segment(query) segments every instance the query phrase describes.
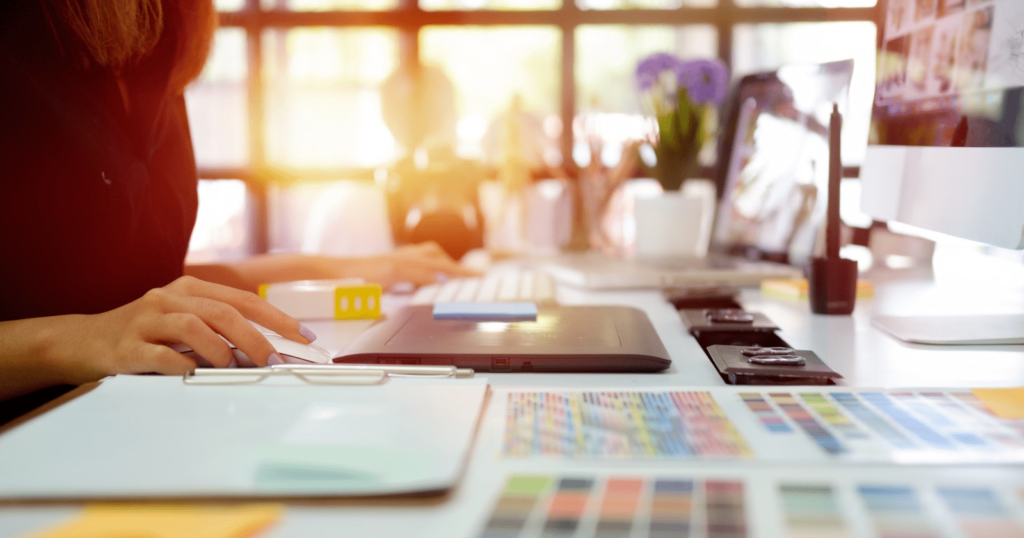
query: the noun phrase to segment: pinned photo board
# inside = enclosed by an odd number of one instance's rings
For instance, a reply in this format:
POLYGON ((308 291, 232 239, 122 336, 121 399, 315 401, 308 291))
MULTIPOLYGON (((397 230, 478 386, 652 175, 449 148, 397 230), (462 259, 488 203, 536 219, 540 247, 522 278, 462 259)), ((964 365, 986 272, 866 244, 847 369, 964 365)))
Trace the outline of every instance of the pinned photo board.
POLYGON ((766 390, 725 387, 701 390, 649 391, 600 390, 596 391, 510 391, 497 396, 505 422, 502 454, 509 458, 726 460, 922 464, 991 464, 1024 462, 1024 420, 1002 418, 970 390, 868 390, 837 387, 824 389, 820 387, 782 387, 766 390))
POLYGON ((120 376, 105 380, 96 389, 0 436, 0 501, 192 498, 276 498, 369 496, 443 492, 457 483, 476 430, 487 389, 483 379, 391 379, 379 386, 310 385, 287 378, 255 385, 221 386, 184 385, 180 378, 149 376, 120 376))

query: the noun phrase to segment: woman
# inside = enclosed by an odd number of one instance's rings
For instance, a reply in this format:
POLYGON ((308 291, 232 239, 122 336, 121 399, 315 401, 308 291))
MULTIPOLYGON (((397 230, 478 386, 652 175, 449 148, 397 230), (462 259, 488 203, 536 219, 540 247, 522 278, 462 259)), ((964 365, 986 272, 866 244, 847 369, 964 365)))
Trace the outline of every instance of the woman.
POLYGON ((59 384, 81 384, 110 374, 152 372, 179 375, 196 365, 165 344, 186 343, 217 366, 228 366, 232 355, 221 334, 261 366, 281 361, 248 319, 304 344, 316 339, 309 330, 251 293, 259 283, 298 279, 361 276, 386 285, 395 281, 431 282, 438 273, 461 274, 465 272, 435 246, 412 247, 384 257, 357 259, 297 256, 261 256, 236 264, 184 266, 184 260, 197 209, 197 179, 183 97, 184 86, 200 73, 211 43, 216 17, 211 0, 3 0, 0 9, 0 183, 0 400, 59 384))

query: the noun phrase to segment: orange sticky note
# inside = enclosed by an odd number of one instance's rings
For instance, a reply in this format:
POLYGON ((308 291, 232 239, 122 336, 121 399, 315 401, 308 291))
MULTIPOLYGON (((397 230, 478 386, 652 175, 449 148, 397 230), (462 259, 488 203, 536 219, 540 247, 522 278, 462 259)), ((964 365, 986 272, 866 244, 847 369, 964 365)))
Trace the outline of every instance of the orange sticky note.
POLYGON ((78 517, 62 525, 31 535, 26 538, 95 538, 108 537, 157 538, 248 538, 270 526, 279 518, 282 510, 280 505, 266 504, 227 506, 139 505, 91 505, 86 507, 78 517))
POLYGON ((973 394, 978 398, 997 416, 1006 419, 1024 419, 1024 387, 1017 387, 1015 388, 978 388, 972 389, 973 394))

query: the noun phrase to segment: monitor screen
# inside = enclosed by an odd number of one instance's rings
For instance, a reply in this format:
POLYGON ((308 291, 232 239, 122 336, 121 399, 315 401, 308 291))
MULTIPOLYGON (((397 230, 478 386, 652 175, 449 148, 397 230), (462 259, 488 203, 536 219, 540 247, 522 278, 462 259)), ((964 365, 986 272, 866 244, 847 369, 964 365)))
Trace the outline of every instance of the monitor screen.
POLYGON ((978 147, 1003 147, 1024 146, 1024 109, 1022 103, 1024 80, 1024 0, 888 0, 885 10, 870 142, 881 145, 978 147))
POLYGON ((813 254, 816 237, 826 213, 829 160, 828 129, 833 103, 838 103, 842 113, 847 109, 849 88, 854 63, 850 60, 823 64, 793 65, 782 67, 776 72, 750 75, 741 79, 730 120, 731 145, 727 137, 726 169, 723 196, 715 228, 715 242, 718 247, 725 246, 731 253, 800 265, 813 254))

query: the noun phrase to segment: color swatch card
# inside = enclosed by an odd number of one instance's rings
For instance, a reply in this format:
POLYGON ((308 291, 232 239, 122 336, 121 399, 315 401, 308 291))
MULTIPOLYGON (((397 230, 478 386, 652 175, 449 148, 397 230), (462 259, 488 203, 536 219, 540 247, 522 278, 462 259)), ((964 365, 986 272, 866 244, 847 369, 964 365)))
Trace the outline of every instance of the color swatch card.
POLYGON ((587 459, 746 459, 811 462, 851 461, 869 463, 1024 463, 1024 420, 1003 419, 993 413, 972 393, 965 390, 943 391, 917 390, 886 391, 791 387, 762 391, 729 387, 694 391, 592 391, 509 392, 505 401, 504 456, 587 459))
POLYGON ((927 481, 902 483, 862 481, 818 482, 780 480, 759 475, 740 478, 637 476, 564 476, 516 475, 509 478, 477 536, 481 538, 670 538, 681 537, 706 538, 1024 538, 1024 488, 1002 485, 997 487, 927 481))
POLYGON ((660 538, 698 536, 713 538, 741 538, 747 536, 743 483, 736 481, 677 479, 649 479, 637 477, 610 478, 606 479, 538 476, 513 476, 509 480, 479 538, 558 537, 643 537, 660 538))
POLYGON ((505 453, 514 456, 612 457, 617 458, 658 457, 702 458, 715 457, 749 457, 754 453, 708 391, 695 392, 591 392, 557 393, 551 392, 513 393, 509 395, 505 453))

